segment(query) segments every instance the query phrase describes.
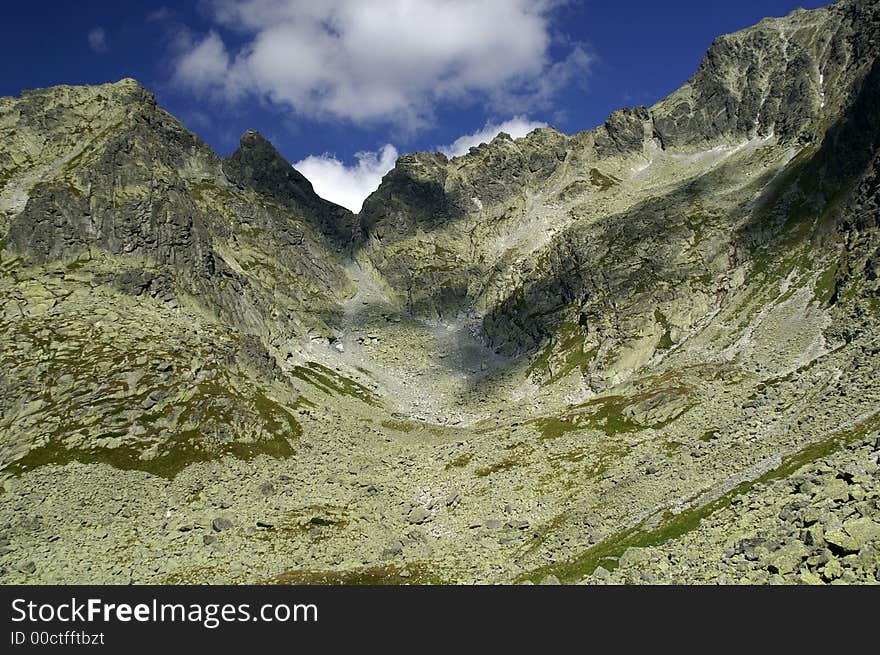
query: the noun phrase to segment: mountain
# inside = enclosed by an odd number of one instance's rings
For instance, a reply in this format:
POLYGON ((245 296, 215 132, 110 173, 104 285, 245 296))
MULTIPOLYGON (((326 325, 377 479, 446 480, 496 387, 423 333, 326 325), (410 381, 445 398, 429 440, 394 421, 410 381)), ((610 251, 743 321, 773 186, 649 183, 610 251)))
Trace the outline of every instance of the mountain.
POLYGON ((474 583, 558 580, 565 582, 871 582, 880 579, 879 385, 880 251, 880 2, 841 0, 823 9, 797 12, 715 40, 691 81, 654 106, 620 110, 598 128, 569 136, 547 127, 518 140, 504 134, 458 158, 421 152, 402 156, 356 215, 323 199, 265 138, 248 130, 236 152, 223 160, 168 113, 134 79, 93 87, 52 87, 0 100, 0 431, 2 581, 83 582, 474 583))

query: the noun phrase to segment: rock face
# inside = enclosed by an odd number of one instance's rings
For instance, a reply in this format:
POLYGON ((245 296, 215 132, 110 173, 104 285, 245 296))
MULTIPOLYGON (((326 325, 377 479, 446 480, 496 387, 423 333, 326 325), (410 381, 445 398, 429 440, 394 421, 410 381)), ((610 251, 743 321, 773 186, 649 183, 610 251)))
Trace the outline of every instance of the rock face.
POLYGON ((752 135, 777 134, 781 140, 799 139, 809 141, 816 138, 824 123, 835 118, 848 102, 847 95, 872 64, 880 13, 876 3, 870 0, 835 3, 822 12, 799 11, 784 19, 767 19, 751 29, 717 39, 709 50, 699 70, 690 81, 655 108, 653 118, 656 135, 666 147, 693 145, 719 138, 743 138, 752 135))
MULTIPOLYGON (((296 283, 332 292, 346 286, 345 275, 333 266, 336 259, 320 231, 325 230, 343 243, 351 240, 352 218, 349 211, 317 198, 308 182, 292 169, 269 144, 253 131, 243 135, 241 148, 223 163, 204 143, 156 105, 154 97, 132 79, 99 87, 63 87, 24 93, 21 99, 4 99, 3 129, 12 136, 0 159, 9 162, 2 206, 10 216, 5 239, 8 248, 39 264, 72 259, 96 249, 114 256, 147 260, 172 268, 180 283, 203 298, 213 311, 229 316, 238 326, 270 332, 279 328, 270 324, 274 291, 260 288, 226 249, 229 240, 238 240, 241 257, 250 250, 241 240, 250 241, 260 250, 270 250, 285 273, 298 279, 296 283)), ((313 315, 325 312, 325 307, 299 307, 298 313, 313 315)))
POLYGON ((761 250, 792 222, 796 204, 818 216, 831 209, 833 190, 852 185, 866 170, 873 141, 844 144, 845 134, 872 134, 875 53, 880 20, 877 3, 849 1, 818 11, 800 11, 715 40, 694 78, 654 107, 618 110, 597 130, 567 137, 551 130, 539 130, 515 142, 503 136, 451 162, 438 155, 405 156, 364 206, 360 219, 369 244, 368 257, 410 312, 429 318, 452 319, 463 314, 482 321, 482 339, 502 354, 529 356, 546 377, 577 365, 599 389, 659 355, 723 305, 761 250), (785 184, 762 174, 761 168, 790 171, 785 184), (748 189, 748 195, 733 196, 735 188, 748 189), (821 187, 812 186, 810 176, 823 180, 821 187))
MULTIPOLYGON (((7 237, 9 245, 40 263, 69 257, 97 246, 112 253, 146 257, 204 276, 215 272, 206 220, 188 193, 181 175, 185 163, 184 154, 202 159, 207 170, 217 161, 205 144, 183 129, 177 121, 156 106, 154 97, 133 81, 125 80, 106 94, 89 90, 70 91, 68 95, 34 109, 30 108, 48 94, 35 92, 25 97, 17 110, 24 127, 38 139, 56 128, 53 112, 100 111, 97 107, 115 102, 125 104, 125 113, 102 137, 88 143, 77 154, 47 148, 27 164, 34 166, 47 165, 49 157, 62 155, 48 166, 61 166, 62 171, 47 174, 30 191, 23 211, 11 221, 7 237)), ((71 132, 98 130, 70 121, 71 132)))
POLYGON ((356 222, 354 214, 339 206, 323 200, 315 193, 311 183, 290 165, 264 137, 250 129, 242 136, 239 149, 223 161, 223 170, 229 180, 240 187, 250 188, 274 200, 297 216, 308 217, 317 229, 341 249, 350 246, 356 235, 356 222))
POLYGON ((877 470, 880 287, 880 3, 842 0, 824 9, 796 12, 716 40, 691 81, 655 106, 617 110, 599 128, 569 136, 547 127, 515 140, 503 133, 458 158, 422 152, 401 157, 357 215, 324 200, 268 141, 249 130, 235 153, 221 160, 132 80, 92 87, 60 86, 0 99, 0 511, 0 582, 538 582, 864 583, 878 580, 877 470))

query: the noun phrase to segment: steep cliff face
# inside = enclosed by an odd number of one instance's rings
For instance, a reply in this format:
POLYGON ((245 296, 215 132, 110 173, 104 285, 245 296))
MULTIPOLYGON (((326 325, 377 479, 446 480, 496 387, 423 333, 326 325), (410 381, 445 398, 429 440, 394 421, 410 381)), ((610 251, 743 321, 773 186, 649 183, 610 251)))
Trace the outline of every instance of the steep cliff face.
POLYGON ((110 127, 97 143, 91 142, 92 151, 80 153, 76 161, 65 152, 51 164, 63 167, 59 175, 46 176, 31 189, 23 211, 9 225, 8 243, 13 249, 27 254, 37 263, 70 258, 95 246, 116 254, 151 258, 197 276, 210 276, 215 270, 207 221, 189 194, 181 169, 185 164, 184 156, 191 156, 208 172, 218 164, 206 146, 182 128, 177 121, 155 107, 151 96, 144 94, 130 104, 124 124, 110 127))
POLYGON ((272 199, 295 215, 311 221, 316 229, 338 247, 343 249, 349 247, 356 237, 356 219, 352 212, 320 198, 315 192, 310 182, 291 166, 265 138, 253 130, 249 130, 242 136, 239 149, 223 161, 223 170, 229 180, 242 188, 250 188, 268 198, 272 199))
POLYGON ((719 138, 733 139, 774 133, 782 140, 814 141, 851 100, 847 97, 876 59, 877 34, 880 12, 875 2, 867 0, 836 3, 821 11, 798 11, 785 18, 764 20, 755 27, 717 39, 709 50, 696 75, 680 89, 652 110, 655 133, 667 147, 696 145, 719 138))
POLYGON ((842 241, 843 252, 835 277, 834 297, 859 293, 875 300, 878 296, 878 267, 880 243, 880 192, 878 176, 880 172, 880 61, 875 60, 864 80, 851 110, 829 130, 813 163, 811 180, 831 202, 837 202, 836 227, 842 241))

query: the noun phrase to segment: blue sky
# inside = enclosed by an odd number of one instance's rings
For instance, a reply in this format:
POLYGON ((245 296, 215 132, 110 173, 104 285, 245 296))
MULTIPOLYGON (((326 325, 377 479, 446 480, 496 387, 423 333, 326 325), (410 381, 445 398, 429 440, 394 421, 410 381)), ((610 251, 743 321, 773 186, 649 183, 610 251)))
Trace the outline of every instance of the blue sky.
POLYGON ((152 2, 92 0, 83 3, 53 2, 8 3, 0 31, 0 52, 6 65, 0 80, 0 95, 18 95, 22 89, 60 84, 100 83, 134 76, 156 94, 159 101, 222 155, 232 152, 245 129, 255 128, 266 136, 315 183, 319 193, 355 209, 400 152, 442 149, 454 155, 503 127, 515 136, 543 123, 569 133, 596 127, 616 108, 657 102, 691 76, 714 37, 746 27, 766 16, 780 16, 798 7, 813 8, 827 4, 821 0, 741 0, 724 4, 693 0, 607 2, 595 0, 321 0, 204 0, 196 2, 152 2))

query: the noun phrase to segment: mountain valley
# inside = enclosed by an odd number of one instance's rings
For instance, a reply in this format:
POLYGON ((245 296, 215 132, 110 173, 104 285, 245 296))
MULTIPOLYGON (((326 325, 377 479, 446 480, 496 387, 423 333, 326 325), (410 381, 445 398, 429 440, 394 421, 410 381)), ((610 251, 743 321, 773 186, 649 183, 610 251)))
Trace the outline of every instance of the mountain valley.
POLYGON ((452 160, 439 153, 403 154, 357 215, 323 199, 262 135, 248 130, 235 153, 222 159, 131 78, 99 86, 56 86, 0 101, 0 583, 360 584, 663 583, 880 583, 880 2, 840 0, 824 9, 795 12, 716 39, 691 81, 655 106, 618 110, 601 127, 569 136, 547 127, 515 140, 504 133, 452 160))

